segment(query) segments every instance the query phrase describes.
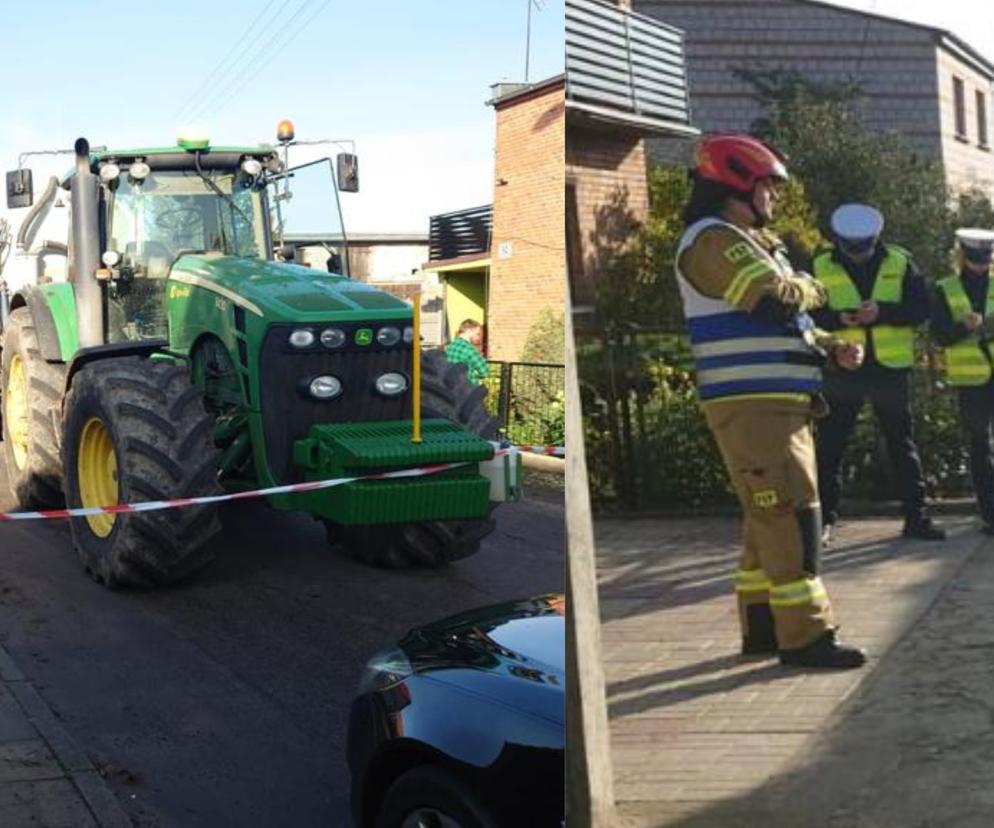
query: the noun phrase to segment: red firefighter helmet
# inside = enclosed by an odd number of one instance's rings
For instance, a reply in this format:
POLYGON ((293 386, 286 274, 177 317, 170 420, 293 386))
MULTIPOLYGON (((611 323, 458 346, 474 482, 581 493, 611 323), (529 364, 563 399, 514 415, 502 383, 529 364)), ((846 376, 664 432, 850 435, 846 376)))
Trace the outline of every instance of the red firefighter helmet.
POLYGON ((785 156, 756 137, 740 134, 721 134, 705 137, 697 147, 695 170, 698 177, 725 185, 743 194, 751 193, 757 182, 768 177, 787 181, 788 175, 784 162, 785 156))

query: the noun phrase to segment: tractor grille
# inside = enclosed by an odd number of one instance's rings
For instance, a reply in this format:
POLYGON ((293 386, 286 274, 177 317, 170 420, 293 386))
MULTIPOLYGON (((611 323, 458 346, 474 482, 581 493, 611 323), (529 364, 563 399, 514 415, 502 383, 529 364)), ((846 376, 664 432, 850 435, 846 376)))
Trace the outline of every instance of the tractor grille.
MULTIPOLYGON (((376 392, 373 381, 385 372, 399 372, 411 379, 412 346, 402 343, 387 349, 375 343, 365 346, 354 345, 355 331, 361 328, 376 328, 386 324, 395 324, 402 328, 405 322, 350 323, 334 325, 346 331, 349 344, 331 352, 319 344, 311 348, 298 350, 288 344, 288 337, 296 325, 271 326, 265 337, 260 358, 261 382, 261 407, 267 457, 271 472, 281 484, 303 480, 303 470, 294 466, 292 455, 294 442, 305 437, 314 424, 405 419, 411 416, 411 390, 393 398, 384 397, 376 392), (306 394, 310 379, 321 375, 333 375, 342 382, 343 392, 335 400, 317 401, 306 394)), ((321 326, 314 326, 315 333, 319 333, 321 326)))

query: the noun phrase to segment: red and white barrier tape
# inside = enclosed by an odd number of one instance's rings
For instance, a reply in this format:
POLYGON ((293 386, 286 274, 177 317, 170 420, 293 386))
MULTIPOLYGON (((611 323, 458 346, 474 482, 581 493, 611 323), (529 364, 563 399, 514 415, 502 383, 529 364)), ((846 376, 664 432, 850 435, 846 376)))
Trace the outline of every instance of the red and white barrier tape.
POLYGON ((542 454, 550 456, 565 456, 565 446, 559 446, 525 445, 521 446, 514 446, 517 450, 531 453, 542 454))
MULTIPOLYGON (((414 468, 346 478, 290 484, 254 490, 209 496, 142 502, 104 506, 4 513, 0 513, 0 522, 9 521, 48 519, 64 519, 103 514, 120 514, 146 512, 256 498, 268 496, 320 490, 362 480, 391 479, 429 475, 463 466, 465 462, 454 462, 428 465, 414 468)), ((564 447, 548 446, 513 446, 508 448, 495 448, 494 457, 503 456, 514 450, 561 456, 565 453, 564 447)))
POLYGON ((458 462, 427 465, 415 468, 370 474, 362 476, 320 481, 311 481, 220 495, 142 502, 109 506, 6 513, 0 513, 0 521, 34 520, 41 519, 62 519, 102 514, 136 513, 169 509, 195 505, 204 505, 229 501, 258 498, 266 496, 320 490, 361 480, 404 478, 433 474, 462 466, 467 464, 458 462))

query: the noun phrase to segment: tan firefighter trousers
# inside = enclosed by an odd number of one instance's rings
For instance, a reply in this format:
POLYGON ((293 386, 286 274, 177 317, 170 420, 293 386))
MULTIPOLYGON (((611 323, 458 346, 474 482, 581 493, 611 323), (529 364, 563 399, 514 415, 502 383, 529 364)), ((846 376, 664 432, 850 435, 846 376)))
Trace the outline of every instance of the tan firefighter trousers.
POLYGON ((743 636, 749 636, 747 606, 768 603, 772 612, 777 643, 780 650, 804 647, 834 625, 830 602, 817 570, 820 547, 820 518, 812 524, 805 516, 817 515, 819 506, 811 403, 797 399, 758 398, 709 402, 705 407, 706 420, 715 437, 744 514, 744 546, 736 579, 736 591, 743 636))

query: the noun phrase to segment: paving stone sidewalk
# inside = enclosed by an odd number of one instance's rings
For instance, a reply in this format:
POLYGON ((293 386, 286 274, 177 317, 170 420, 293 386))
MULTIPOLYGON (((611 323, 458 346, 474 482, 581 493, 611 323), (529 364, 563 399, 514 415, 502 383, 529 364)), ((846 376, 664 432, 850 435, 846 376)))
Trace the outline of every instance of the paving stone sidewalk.
POLYGON ((738 655, 739 635, 731 583, 740 533, 737 519, 601 520, 596 527, 603 636, 616 795, 625 826, 666 826, 730 800, 745 801, 750 792, 797 768, 814 748, 819 735, 861 686, 877 674, 882 659, 920 619, 974 551, 992 541, 979 533, 972 518, 958 517, 942 520, 952 537, 942 544, 899 539, 900 521, 871 517, 842 524, 835 544, 824 556, 824 578, 845 638, 867 649, 871 659, 863 670, 821 673, 781 667, 775 660, 744 660, 738 655))
POLYGON ((0 827, 5 828, 129 828, 132 824, 89 760, 67 733, 31 683, 21 672, 4 649, 0 646, 0 827))

